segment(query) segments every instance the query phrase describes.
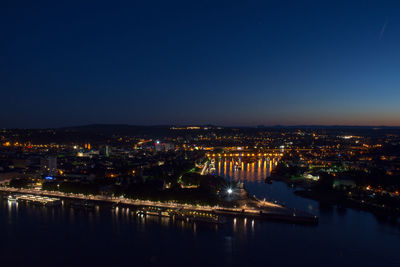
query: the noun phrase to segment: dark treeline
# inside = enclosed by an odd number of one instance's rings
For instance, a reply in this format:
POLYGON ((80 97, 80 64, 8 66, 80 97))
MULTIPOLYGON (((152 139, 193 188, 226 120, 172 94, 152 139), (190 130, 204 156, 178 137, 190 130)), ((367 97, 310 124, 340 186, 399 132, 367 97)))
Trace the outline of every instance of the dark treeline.
POLYGON ((126 185, 116 185, 103 182, 98 180, 90 182, 74 181, 62 181, 60 182, 54 181, 44 182, 42 188, 45 190, 88 195, 90 194, 95 195, 99 194, 116 197, 123 196, 128 198, 145 200, 160 201, 175 201, 179 203, 204 204, 214 205, 221 202, 218 192, 226 186, 226 182, 223 178, 209 175, 203 176, 196 173, 192 173, 181 177, 186 181, 185 184, 198 185, 198 188, 183 188, 177 183, 171 184, 171 187, 167 188, 153 179, 149 179, 139 182, 126 185))
MULTIPOLYGON (((203 204, 210 204, 212 205, 220 203, 220 198, 218 193, 227 186, 225 179, 221 177, 210 175, 200 175, 196 170, 193 161, 187 160, 171 161, 159 166, 150 168, 143 171, 139 174, 121 175, 115 178, 106 178, 103 176, 98 176, 92 180, 67 180, 63 179, 50 181, 45 181, 42 185, 42 190, 57 191, 68 193, 91 195, 101 195, 118 197, 123 196, 128 198, 157 201, 175 201, 180 203, 203 204)), ((10 182, 10 186, 22 188, 28 186, 29 182, 18 179, 10 182)))

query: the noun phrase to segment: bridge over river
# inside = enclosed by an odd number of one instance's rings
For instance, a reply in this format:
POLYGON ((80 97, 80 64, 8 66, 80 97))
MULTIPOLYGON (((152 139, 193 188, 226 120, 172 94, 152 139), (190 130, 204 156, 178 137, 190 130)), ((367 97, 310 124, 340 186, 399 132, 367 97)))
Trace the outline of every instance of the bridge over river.
POLYGON ((245 180, 255 182, 253 181, 263 182, 266 178, 270 176, 271 172, 276 166, 280 160, 280 156, 265 156, 261 155, 260 157, 245 157, 237 156, 215 157, 210 156, 202 168, 201 175, 210 174, 214 174, 225 177, 229 177, 230 180, 239 181, 243 181, 245 180))

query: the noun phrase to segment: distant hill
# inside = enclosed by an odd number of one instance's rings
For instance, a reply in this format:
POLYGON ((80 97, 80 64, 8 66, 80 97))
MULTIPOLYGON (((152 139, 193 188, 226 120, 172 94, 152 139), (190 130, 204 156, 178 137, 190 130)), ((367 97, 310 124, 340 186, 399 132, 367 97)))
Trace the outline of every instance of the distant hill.
POLYGON ((142 126, 123 124, 93 124, 89 125, 76 126, 59 128, 57 130, 69 132, 93 133, 108 135, 117 134, 122 135, 126 134, 127 135, 141 135, 157 133, 166 133, 170 131, 170 126, 142 126))
MULTIPOLYGON (((56 130, 71 132, 92 133, 101 133, 106 135, 113 134, 141 135, 154 134, 161 135, 170 133, 174 130, 171 130, 172 125, 159 125, 147 126, 139 125, 117 124, 89 124, 91 125, 86 125, 57 128, 56 130)), ((330 126, 322 125, 291 125, 287 126, 281 125, 269 126, 259 125, 254 127, 248 126, 237 126, 223 127, 224 131, 232 130, 233 128, 245 130, 252 130, 256 129, 273 130, 295 129, 314 130, 312 129, 320 130, 324 129, 329 130, 346 130, 344 131, 353 130, 359 131, 368 130, 400 130, 400 127, 396 126, 354 126, 328 125, 330 126)), ((215 129, 219 126, 211 125, 197 125, 202 128, 206 127, 215 129)))

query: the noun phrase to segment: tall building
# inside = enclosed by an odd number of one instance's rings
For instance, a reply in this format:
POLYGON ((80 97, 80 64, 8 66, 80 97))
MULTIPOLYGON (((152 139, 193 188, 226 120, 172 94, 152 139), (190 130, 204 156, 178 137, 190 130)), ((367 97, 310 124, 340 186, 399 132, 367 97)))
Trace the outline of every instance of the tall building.
POLYGON ((108 157, 110 156, 110 147, 107 145, 103 147, 101 147, 100 152, 101 155, 108 157))
POLYGON ((48 158, 48 172, 50 176, 53 176, 57 174, 57 156, 55 155, 50 155, 48 158))

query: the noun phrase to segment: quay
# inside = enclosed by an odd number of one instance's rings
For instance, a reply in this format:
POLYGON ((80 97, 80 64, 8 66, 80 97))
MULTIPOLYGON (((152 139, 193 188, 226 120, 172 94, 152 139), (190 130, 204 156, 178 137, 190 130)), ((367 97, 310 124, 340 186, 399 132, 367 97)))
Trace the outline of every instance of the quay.
POLYGON ((21 194, 30 195, 29 199, 35 199, 31 196, 35 196, 60 199, 63 198, 67 199, 100 202, 107 202, 116 205, 123 205, 139 207, 149 207, 170 209, 178 212, 182 210, 194 212, 205 212, 220 216, 239 218, 249 218, 261 220, 272 220, 290 223, 301 224, 307 224, 314 225, 318 224, 318 217, 308 213, 292 209, 273 203, 265 201, 253 200, 249 201, 249 205, 245 204, 238 208, 218 206, 202 206, 198 205, 182 204, 171 202, 162 202, 130 199, 122 197, 111 197, 96 195, 88 195, 67 193, 52 191, 46 191, 35 189, 21 189, 5 187, 0 187, 0 192, 3 192, 11 194, 21 194))

